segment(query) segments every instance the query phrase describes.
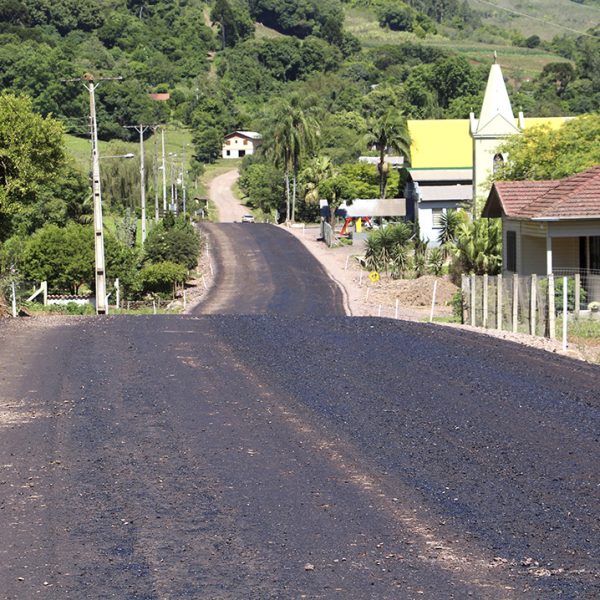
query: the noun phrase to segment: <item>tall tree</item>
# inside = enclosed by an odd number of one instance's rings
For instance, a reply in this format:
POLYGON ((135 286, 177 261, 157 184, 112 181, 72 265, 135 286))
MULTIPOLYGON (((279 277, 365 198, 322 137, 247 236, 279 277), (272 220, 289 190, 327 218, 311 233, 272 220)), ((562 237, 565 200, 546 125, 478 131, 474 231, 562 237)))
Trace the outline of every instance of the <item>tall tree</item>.
POLYGON ((380 198, 384 200, 386 192, 389 164, 385 160, 386 152, 395 151, 402 155, 406 160, 410 161, 410 145, 411 141, 409 132, 407 122, 401 112, 396 109, 392 108, 380 116, 371 118, 367 123, 368 130, 364 140, 366 145, 370 147, 375 147, 379 153, 379 158, 378 167, 380 178, 380 198))
POLYGON ((314 150, 319 133, 319 125, 313 117, 305 113, 297 96, 292 96, 291 100, 282 102, 274 114, 275 124, 273 132, 273 149, 277 162, 283 165, 286 190, 286 220, 295 221, 298 173, 302 156, 314 150), (292 189, 290 191, 290 177, 292 189))
POLYGON ((26 233, 35 228, 39 213, 56 216, 58 220, 61 214, 67 215, 68 208, 64 198, 81 192, 81 183, 68 167, 63 144, 63 126, 51 117, 44 118, 32 112, 32 101, 26 97, 5 93, 0 96, 0 241, 17 231, 26 233), (73 188, 73 192, 66 190, 64 186, 73 188))
POLYGON ((219 24, 220 30, 222 47, 223 49, 227 46, 234 46, 240 41, 248 38, 252 36, 254 32, 254 25, 251 19, 246 4, 234 0, 216 0, 210 15, 212 21, 219 24))

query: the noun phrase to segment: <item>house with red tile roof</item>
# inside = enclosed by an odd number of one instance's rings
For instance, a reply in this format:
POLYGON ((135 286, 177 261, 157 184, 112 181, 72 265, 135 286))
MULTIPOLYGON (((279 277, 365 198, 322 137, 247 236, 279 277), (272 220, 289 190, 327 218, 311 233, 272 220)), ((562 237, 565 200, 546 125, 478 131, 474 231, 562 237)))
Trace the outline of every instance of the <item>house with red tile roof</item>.
POLYGON ((482 213, 483 217, 502 219, 503 231, 503 269, 506 273, 570 275, 574 273, 580 273, 587 277, 600 278, 600 164, 575 175, 559 180, 533 181, 500 181, 493 184, 482 213))

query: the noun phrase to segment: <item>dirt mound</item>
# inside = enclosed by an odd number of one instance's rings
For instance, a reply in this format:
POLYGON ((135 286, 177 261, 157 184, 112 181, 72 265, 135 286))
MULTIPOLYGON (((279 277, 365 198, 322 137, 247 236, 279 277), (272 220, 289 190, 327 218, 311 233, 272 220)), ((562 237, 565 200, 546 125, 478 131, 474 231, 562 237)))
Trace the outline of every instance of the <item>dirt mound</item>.
POLYGON ((396 280, 384 277, 371 287, 370 297, 372 301, 389 305, 394 304, 397 297, 401 306, 431 306, 434 281, 437 281, 436 306, 445 306, 449 305, 458 288, 446 278, 427 275, 416 279, 400 279, 396 280))

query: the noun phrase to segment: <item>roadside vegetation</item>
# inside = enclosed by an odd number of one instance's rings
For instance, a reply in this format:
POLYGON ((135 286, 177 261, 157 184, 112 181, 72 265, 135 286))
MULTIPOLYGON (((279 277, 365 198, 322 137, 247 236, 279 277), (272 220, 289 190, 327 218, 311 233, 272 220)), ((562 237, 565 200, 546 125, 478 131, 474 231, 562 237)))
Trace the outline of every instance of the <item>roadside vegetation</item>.
MULTIPOLYGON (((206 196, 206 182, 221 169, 237 165, 233 160, 218 166, 223 135, 235 129, 255 130, 263 135, 262 151, 241 161, 240 194, 260 218, 316 221, 321 199, 334 208, 347 199, 401 196, 403 183, 381 158, 385 146, 409 158, 406 119, 465 118, 479 104, 493 48, 507 64, 512 101, 530 115, 594 114, 600 107, 600 43, 597 26, 584 34, 528 32, 515 20, 503 20, 474 3, 455 0, 306 0, 300 4, 279 0, 191 0, 177 4, 166 0, 111 2, 99 10, 93 0, 60 0, 42 5, 32 0, 0 1, 0 146, 3 156, 0 172, 0 278, 47 278, 53 291, 92 291, 90 252, 92 206, 89 181, 88 100, 80 81, 64 81, 88 73, 124 79, 104 82, 96 89, 101 157, 136 153, 136 160, 102 159, 102 179, 106 225, 107 272, 111 281, 119 276, 126 299, 163 294, 183 278, 174 265, 193 271, 190 255, 175 261, 162 245, 159 253, 154 245, 176 238, 188 251, 192 237, 183 222, 205 208, 195 200, 206 196), (166 170, 162 171, 159 130, 146 133, 146 187, 150 231, 145 247, 141 243, 138 133, 124 127, 141 123, 166 127, 166 170), (153 224, 154 201, 158 197, 162 216, 162 174, 167 176, 169 190, 186 182, 189 199, 182 222, 153 224), (357 163, 360 154, 373 154, 376 164, 357 163), (169 99, 157 101, 149 95, 158 93, 169 99)), ((492 272, 499 268, 496 229, 463 222, 455 224, 439 251, 422 250, 416 230, 390 253, 374 250, 368 259, 393 273, 450 273, 455 269, 492 272)), ((549 148, 546 165, 575 139, 593 140, 596 117, 587 117, 574 136, 549 148)), ((591 159, 579 156, 557 162, 570 171, 579 169, 591 159)), ((502 174, 507 177, 531 176, 531 169, 502 174)), ((543 133, 526 140, 541 148, 543 133)), ((589 8, 573 6, 579 16, 589 8)), ((374 238, 373 245, 386 246, 382 239, 374 238)), ((518 141, 510 154, 519 157, 518 141)))

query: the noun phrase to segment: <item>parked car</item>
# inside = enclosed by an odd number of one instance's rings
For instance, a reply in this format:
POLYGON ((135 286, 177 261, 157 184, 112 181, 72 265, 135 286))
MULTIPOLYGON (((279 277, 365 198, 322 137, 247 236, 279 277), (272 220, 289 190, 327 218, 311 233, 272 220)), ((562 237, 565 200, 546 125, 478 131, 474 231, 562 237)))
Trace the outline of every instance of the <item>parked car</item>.
POLYGON ((254 223, 255 221, 255 219, 253 215, 243 215, 241 219, 241 222, 244 223, 254 223))

